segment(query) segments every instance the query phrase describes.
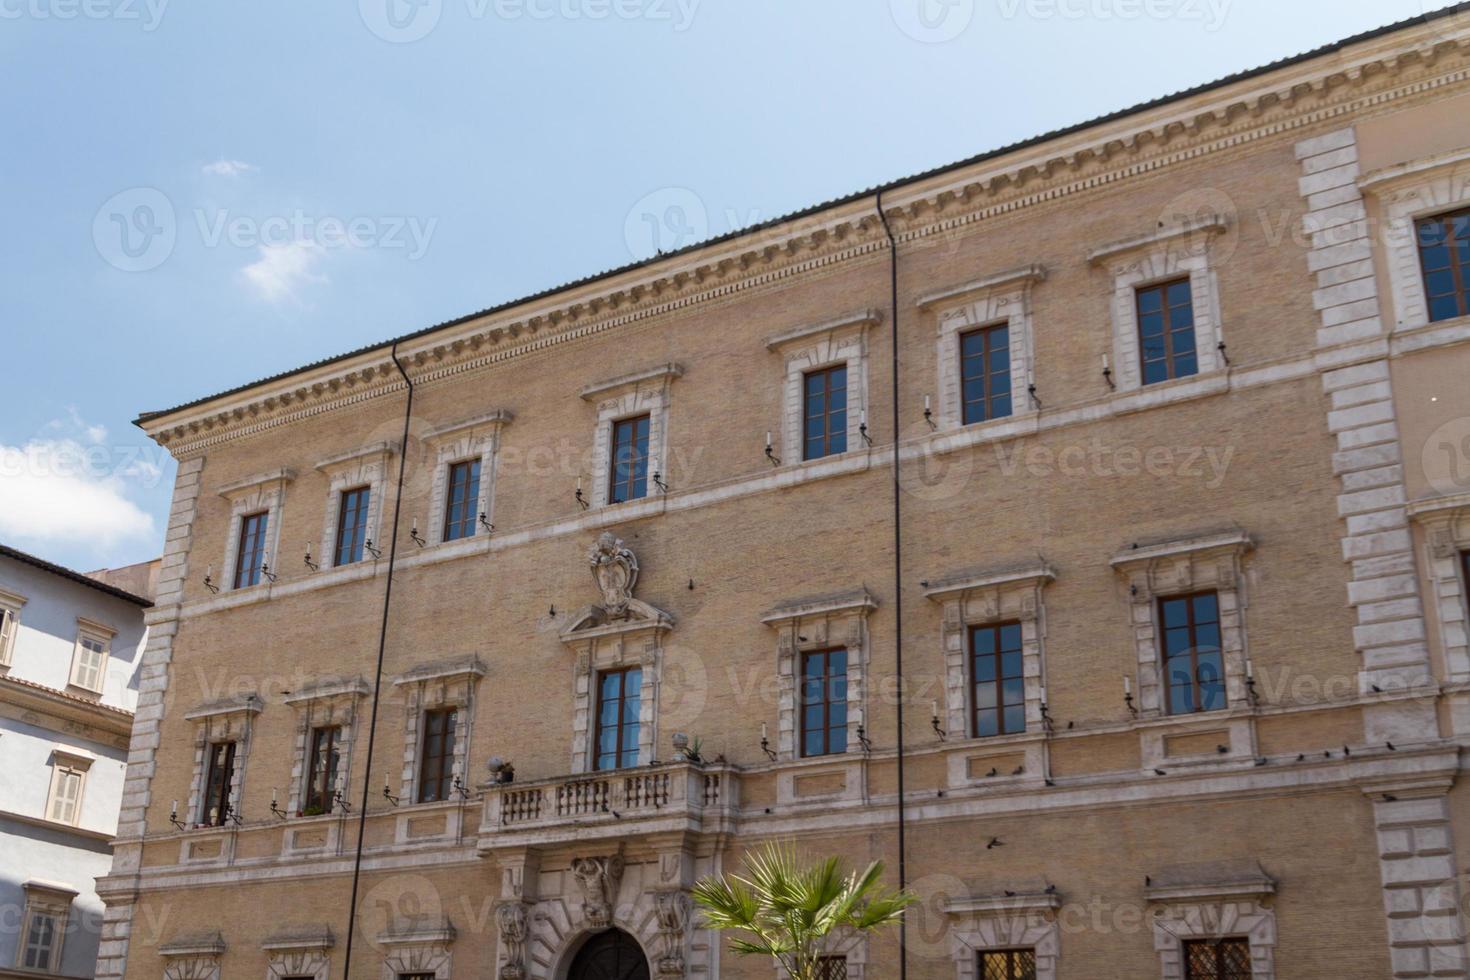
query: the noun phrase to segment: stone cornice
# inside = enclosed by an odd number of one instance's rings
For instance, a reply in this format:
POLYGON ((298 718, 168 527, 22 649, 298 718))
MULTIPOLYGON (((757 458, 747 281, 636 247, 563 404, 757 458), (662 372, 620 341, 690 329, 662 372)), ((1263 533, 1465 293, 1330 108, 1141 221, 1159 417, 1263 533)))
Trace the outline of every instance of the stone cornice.
POLYGON ((1239 553, 1249 550, 1254 544, 1249 534, 1241 530, 1226 533, 1172 541, 1130 549, 1114 557, 1109 563, 1113 568, 1122 570, 1164 558, 1198 554, 1218 550, 1227 550, 1239 553))
POLYGON ((1042 266, 1034 264, 1020 268, 984 277, 954 287, 950 287, 923 295, 914 304, 922 310, 944 302, 951 301, 971 294, 1001 289, 1029 286, 1046 278, 1046 269, 1042 266))
POLYGON ((329 471, 349 466, 355 463, 372 460, 378 457, 387 457, 398 453, 398 446, 396 442, 384 442, 343 453, 320 461, 315 464, 315 468, 319 471, 329 471))
POLYGON ((442 440, 478 428, 499 428, 512 422, 514 417, 510 411, 498 410, 472 418, 446 424, 432 429, 424 434, 424 440, 432 442, 442 440))
MULTIPOLYGON (((1470 79, 1470 30, 1464 18, 1446 18, 1363 40, 1346 48, 1092 124, 1046 140, 906 181, 887 210, 900 242, 916 241, 1026 207, 1038 206, 1261 140, 1341 121, 1352 112, 1370 113, 1470 79)), ((405 339, 400 355, 416 384, 431 383, 774 282, 887 249, 870 197, 854 198, 690 251, 405 339)), ((406 389, 385 346, 141 421, 149 435, 181 459, 222 442, 406 389)))
MULTIPOLYGON (((102 735, 125 739, 130 736, 133 719, 133 713, 105 705, 57 690, 0 674, 0 704, 10 704, 21 710, 34 712, 60 721, 95 729, 102 735)), ((77 732, 77 737, 89 737, 86 732, 77 732)))
POLYGON ((221 485, 215 490, 218 496, 229 499, 244 495, 246 492, 274 484, 287 484, 293 481, 295 476, 294 471, 288 468, 283 468, 250 476, 221 485))
POLYGON ((933 600, 940 600, 977 589, 1000 586, 1026 584, 1041 585, 1054 580, 1056 576, 1055 570, 1043 560, 1022 566, 990 570, 979 570, 947 577, 930 583, 923 594, 933 600))
POLYGON ((1140 250, 1153 248, 1176 239, 1201 233, 1207 234, 1219 234, 1227 230, 1229 223, 1223 215, 1212 214, 1206 216, 1165 227, 1140 235, 1105 245, 1088 252, 1088 262, 1094 265, 1103 264, 1116 257, 1140 250))
POLYGON ((976 915, 1000 915, 1024 912, 1050 911, 1062 908, 1061 896, 1053 891, 1033 894, 1020 894, 992 896, 950 898, 943 902, 943 910, 946 915, 953 916, 976 915))
POLYGON ((653 368, 594 383, 583 387, 578 393, 581 399, 589 401, 596 400, 610 393, 637 386, 647 382, 658 382, 665 385, 683 376, 684 370, 681 365, 670 362, 653 368))
POLYGON ((867 327, 880 321, 881 313, 875 309, 865 309, 840 316, 815 324, 806 325, 789 330, 768 338, 763 342, 768 350, 775 351, 787 345, 805 341, 816 336, 858 327, 867 327))
POLYGON ((1470 150, 1462 149, 1453 152, 1381 169, 1360 177, 1357 183, 1361 190, 1378 192, 1402 182, 1417 182, 1438 171, 1451 170, 1470 163, 1470 150))
POLYGON ((865 616, 878 606, 876 599, 865 587, 854 591, 831 595, 792 600, 781 604, 765 613, 760 621, 774 627, 797 619, 838 614, 855 614, 865 616))

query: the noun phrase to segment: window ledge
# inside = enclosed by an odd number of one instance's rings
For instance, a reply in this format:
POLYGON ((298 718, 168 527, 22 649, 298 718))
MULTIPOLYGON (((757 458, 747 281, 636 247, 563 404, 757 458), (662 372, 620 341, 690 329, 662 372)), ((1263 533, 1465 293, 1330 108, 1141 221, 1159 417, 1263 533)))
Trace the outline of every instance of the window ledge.
POLYGON ((1223 233, 1229 226, 1227 219, 1219 214, 1209 214, 1199 218, 1100 247, 1088 253, 1088 263, 1095 265, 1104 263, 1113 258, 1140 249, 1155 246, 1177 238, 1200 232, 1211 233, 1223 233))

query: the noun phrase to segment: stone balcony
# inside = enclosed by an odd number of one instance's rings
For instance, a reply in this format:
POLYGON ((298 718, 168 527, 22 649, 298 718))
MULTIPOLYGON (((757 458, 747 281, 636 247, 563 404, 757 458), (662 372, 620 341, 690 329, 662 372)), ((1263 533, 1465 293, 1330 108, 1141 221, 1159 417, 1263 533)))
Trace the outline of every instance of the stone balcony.
POLYGON ((480 851, 566 842, 572 830, 578 840, 611 839, 672 832, 695 833, 724 831, 739 808, 737 769, 727 765, 699 765, 681 762, 616 771, 576 774, 540 780, 482 786, 485 799, 479 842, 480 851))

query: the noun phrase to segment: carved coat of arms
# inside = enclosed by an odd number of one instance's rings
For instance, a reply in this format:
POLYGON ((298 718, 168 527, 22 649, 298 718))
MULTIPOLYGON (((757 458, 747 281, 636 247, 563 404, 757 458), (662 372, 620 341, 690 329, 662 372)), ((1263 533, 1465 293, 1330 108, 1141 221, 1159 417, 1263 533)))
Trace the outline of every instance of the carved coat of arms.
POLYGON ((604 532, 599 537, 589 556, 589 564, 602 600, 602 604, 608 619, 622 619, 628 615, 628 608, 638 578, 639 568, 636 556, 622 541, 610 532, 604 532))

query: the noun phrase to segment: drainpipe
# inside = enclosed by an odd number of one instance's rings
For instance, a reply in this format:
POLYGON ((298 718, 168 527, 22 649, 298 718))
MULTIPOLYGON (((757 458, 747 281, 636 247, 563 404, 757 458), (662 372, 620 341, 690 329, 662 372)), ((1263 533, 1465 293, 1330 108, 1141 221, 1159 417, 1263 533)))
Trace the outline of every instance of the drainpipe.
MULTIPOLYGON (((892 419, 894 448, 892 489, 895 617, 895 670, 897 678, 896 720, 897 732, 897 795, 898 872, 900 889, 907 886, 906 839, 904 702, 906 697, 903 675, 903 579, 901 517, 902 489, 900 481, 900 394, 897 242, 883 208, 883 192, 877 191, 876 208, 889 244, 890 260, 889 278, 890 282, 892 419)), ((899 980, 907 979, 907 914, 900 919, 899 932, 900 951, 899 980)))
POLYGON ((361 797, 359 802, 357 837, 354 860, 343 975, 344 980, 350 980, 358 895, 378 717, 382 684, 386 639, 395 567, 400 515, 414 393, 414 386, 397 355, 398 341, 394 341, 389 354, 408 388, 402 438, 399 448, 400 462, 395 497, 378 647, 361 797))

